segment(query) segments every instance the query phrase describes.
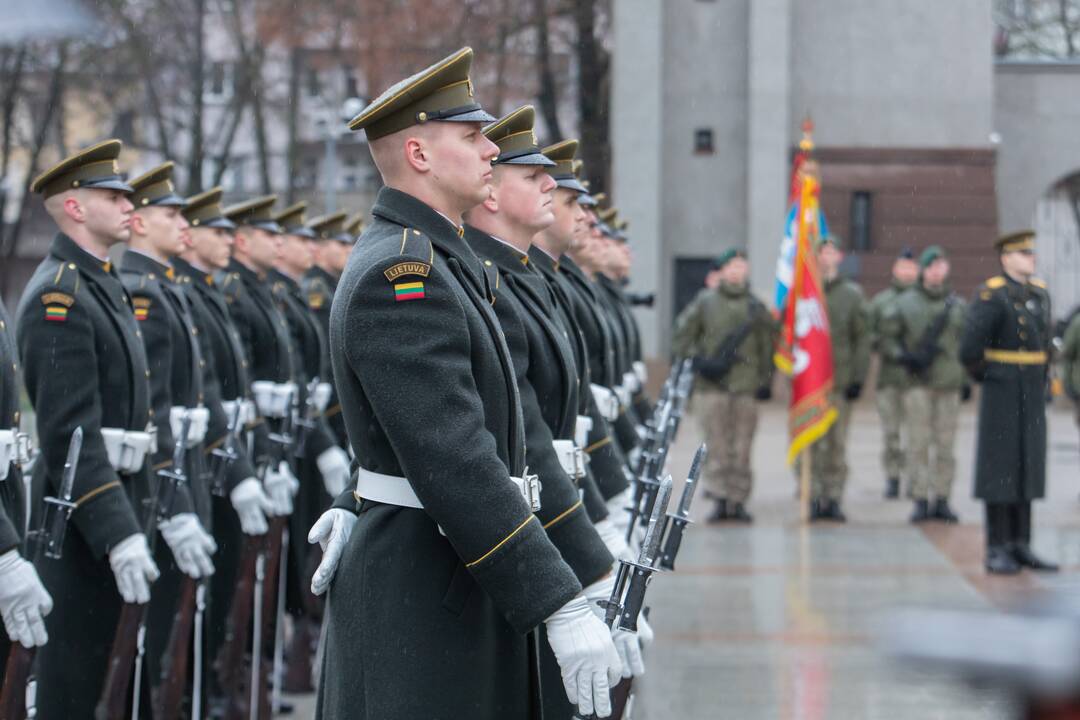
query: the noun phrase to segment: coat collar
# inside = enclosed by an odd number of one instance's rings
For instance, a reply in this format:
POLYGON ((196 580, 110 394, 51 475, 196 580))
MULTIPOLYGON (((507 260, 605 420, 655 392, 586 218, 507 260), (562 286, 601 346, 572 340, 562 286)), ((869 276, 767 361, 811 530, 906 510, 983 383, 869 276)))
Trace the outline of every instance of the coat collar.
POLYGON ((282 285, 287 290, 292 293, 300 292, 299 284, 293 279, 275 268, 273 268, 267 272, 266 280, 273 285, 282 285))
POLYGON ((174 282, 176 278, 176 272, 170 265, 162 263, 147 255, 129 248, 123 253, 120 264, 122 271, 131 272, 142 275, 154 274, 163 279, 174 282))
POLYGON ((117 279, 110 262, 101 260, 82 248, 72 239, 64 233, 58 233, 53 239, 50 249, 50 253, 59 260, 72 264, 87 275, 99 279, 108 278, 117 279))
POLYGON ((216 281, 212 273, 203 272, 190 263, 178 257, 173 260, 172 264, 178 275, 185 276, 198 283, 199 282, 211 287, 215 286, 216 281))
POLYGON ((239 278, 250 284, 257 285, 263 285, 267 275, 258 273, 235 259, 230 260, 229 266, 227 272, 238 274, 239 278))
POLYGON ((484 232, 466 224, 464 237, 467 243, 479 257, 490 259, 503 272, 509 275, 523 275, 531 272, 528 269, 529 255, 521 252, 512 246, 484 232))
POLYGON ((390 187, 383 187, 379 192, 372 211, 373 215, 404 227, 417 229, 431 240, 433 244, 448 255, 457 259, 479 288, 484 288, 484 276, 478 259, 463 238, 463 228, 459 228, 437 211, 413 196, 390 187))
POLYGON ((331 289, 336 289, 338 277, 318 265, 315 265, 305 273, 305 277, 311 279, 322 279, 328 284, 331 289))
POLYGON ((534 267, 538 269, 547 276, 551 277, 555 275, 559 269, 559 262, 546 253, 544 250, 533 244, 529 250, 529 257, 534 267))

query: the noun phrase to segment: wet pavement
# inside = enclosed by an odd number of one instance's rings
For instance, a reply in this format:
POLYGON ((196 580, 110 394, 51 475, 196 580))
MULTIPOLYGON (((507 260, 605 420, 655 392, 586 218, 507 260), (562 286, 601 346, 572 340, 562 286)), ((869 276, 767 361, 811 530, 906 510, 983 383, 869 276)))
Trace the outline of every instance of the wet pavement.
MULTIPOLYGON (((656 577, 648 594, 657 642, 648 650, 646 675, 639 682, 632 713, 635 720, 767 720, 871 719, 896 720, 1003 720, 1011 715, 1007 698, 988 690, 976 695, 947 677, 891 665, 878 651, 875 640, 889 608, 912 605, 978 609, 1006 605, 1043 584, 1080 582, 1080 444, 1073 414, 1063 407, 1050 412, 1048 499, 1035 505, 1035 550, 1065 564, 1061 575, 988 578, 982 570, 982 508, 970 496, 974 446, 975 403, 963 406, 957 442, 957 481, 952 498, 962 524, 913 526, 906 521, 912 507, 907 500, 882 500, 884 482, 879 463, 881 433, 871 398, 860 400, 853 420, 849 448, 850 479, 844 509, 850 521, 844 525, 801 525, 794 495, 795 477, 785 466, 787 409, 778 401, 764 406, 754 450, 756 485, 750 508, 757 521, 751 526, 694 524, 683 545, 675 572, 656 577)), ((673 475, 685 474, 700 434, 691 417, 684 425, 670 456, 673 475)), ((311 698, 297 698, 297 718, 311 717, 311 698)), ((709 501, 699 495, 694 514, 700 518, 709 508, 709 501)))

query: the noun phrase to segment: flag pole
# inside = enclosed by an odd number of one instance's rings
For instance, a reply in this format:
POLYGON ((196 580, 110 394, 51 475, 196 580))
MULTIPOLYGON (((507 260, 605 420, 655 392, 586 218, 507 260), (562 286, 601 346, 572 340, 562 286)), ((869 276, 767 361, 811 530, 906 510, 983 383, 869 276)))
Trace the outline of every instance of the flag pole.
POLYGON ((811 472, 811 460, 812 444, 806 447, 799 455, 799 485, 800 507, 800 519, 803 524, 809 523, 811 472))

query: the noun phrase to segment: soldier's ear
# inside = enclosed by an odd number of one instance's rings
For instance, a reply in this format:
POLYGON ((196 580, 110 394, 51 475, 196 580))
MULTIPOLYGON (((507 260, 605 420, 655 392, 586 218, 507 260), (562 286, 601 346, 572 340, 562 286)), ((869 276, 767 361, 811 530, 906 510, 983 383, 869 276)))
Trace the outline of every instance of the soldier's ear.
POLYGON ((78 223, 85 223, 85 209, 80 196, 78 192, 71 192, 64 198, 62 207, 65 214, 72 220, 78 223))
POLYGON ((141 213, 132 213, 131 216, 130 226, 133 233, 140 235, 145 235, 147 231, 145 219, 141 213))
POLYGON ((425 146, 426 145, 422 138, 414 136, 410 136, 405 139, 404 146, 404 154, 406 163, 415 171, 421 173, 428 173, 431 169, 430 158, 425 146))

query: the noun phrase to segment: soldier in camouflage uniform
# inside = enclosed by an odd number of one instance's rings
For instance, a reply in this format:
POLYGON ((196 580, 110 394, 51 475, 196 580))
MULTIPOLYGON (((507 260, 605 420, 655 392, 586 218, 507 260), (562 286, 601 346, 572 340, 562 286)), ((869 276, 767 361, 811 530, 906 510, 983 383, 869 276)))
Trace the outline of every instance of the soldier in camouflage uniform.
POLYGON ((868 306, 859 285, 839 274, 839 268, 844 256, 835 236, 826 236, 818 247, 818 262, 822 277, 829 320, 834 371, 834 391, 831 399, 838 414, 834 426, 813 446, 811 519, 844 522, 846 519, 840 507, 847 479, 846 444, 852 404, 860 397, 869 365, 870 341, 868 306))
POLYGON ((913 252, 910 248, 904 248, 893 263, 891 285, 876 294, 870 302, 870 320, 872 336, 872 348, 879 353, 880 362, 876 385, 876 402, 883 432, 882 464, 886 474, 885 498, 898 498, 900 482, 905 470, 905 456, 901 433, 904 416, 901 395, 906 379, 905 367, 887 357, 882 351, 883 340, 881 323, 884 316, 895 304, 899 296, 915 282, 919 271, 913 252))
POLYGON ((677 356, 698 358, 696 365, 699 376, 695 402, 702 417, 710 451, 705 475, 717 500, 709 522, 728 521, 751 522, 752 518, 744 507, 752 491, 751 451, 758 413, 756 403, 771 398, 771 386, 775 324, 764 305, 749 290, 747 284, 749 266, 742 249, 731 248, 717 259, 721 280, 717 289, 705 291, 677 318, 673 349, 677 356))
POLYGON ((923 252, 920 258, 920 278, 916 286, 906 291, 887 309, 881 321, 881 349, 883 360, 898 364, 905 370, 902 397, 909 448, 908 460, 915 506, 911 521, 916 523, 934 519, 954 523, 958 520, 948 504, 955 471, 954 445, 959 407, 962 396, 971 394, 958 358, 959 342, 963 329, 964 302, 950 291, 948 284, 949 261, 941 247, 933 246, 923 252))

